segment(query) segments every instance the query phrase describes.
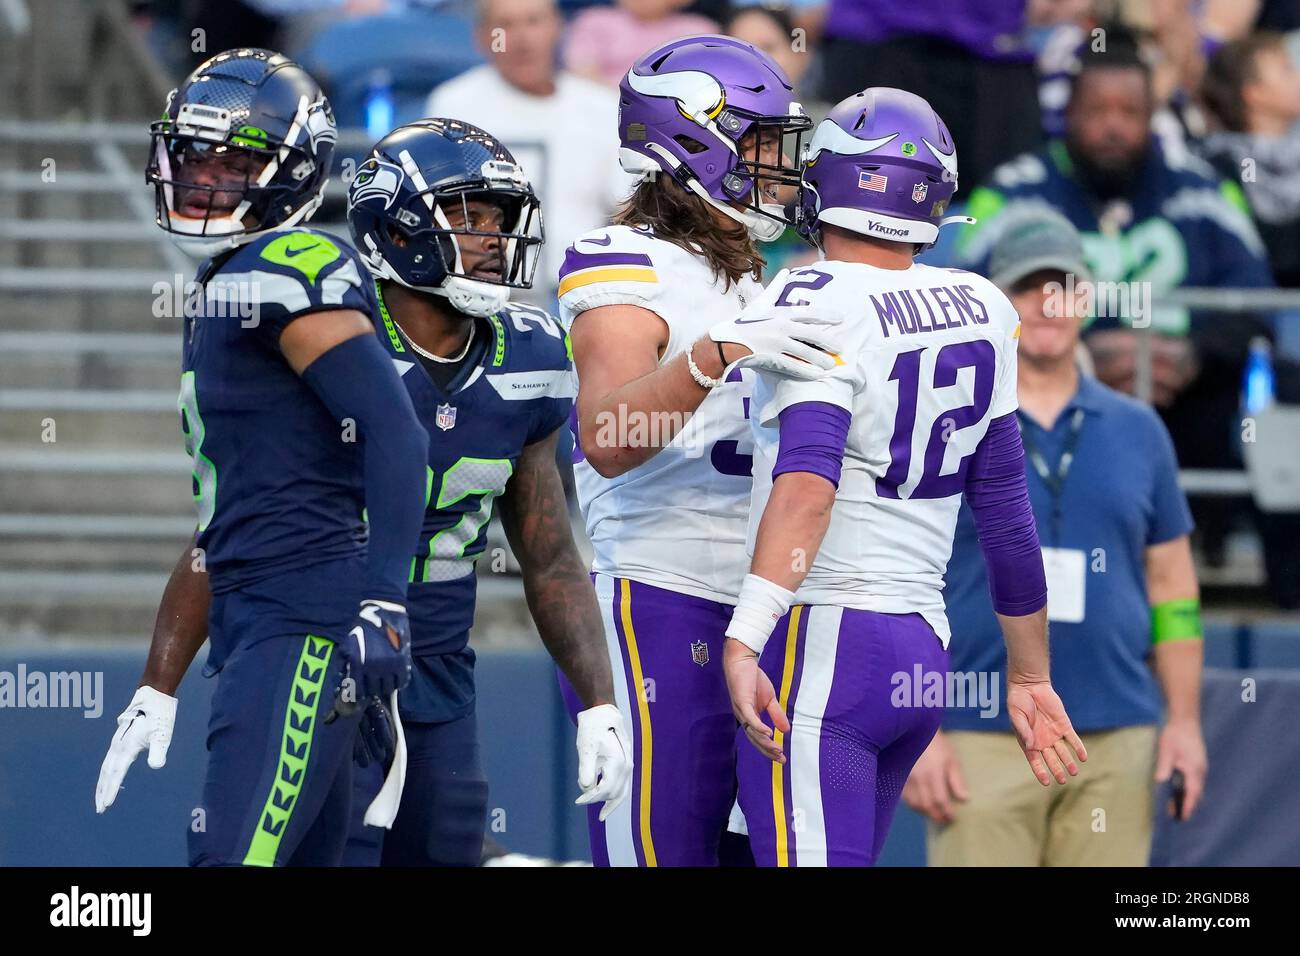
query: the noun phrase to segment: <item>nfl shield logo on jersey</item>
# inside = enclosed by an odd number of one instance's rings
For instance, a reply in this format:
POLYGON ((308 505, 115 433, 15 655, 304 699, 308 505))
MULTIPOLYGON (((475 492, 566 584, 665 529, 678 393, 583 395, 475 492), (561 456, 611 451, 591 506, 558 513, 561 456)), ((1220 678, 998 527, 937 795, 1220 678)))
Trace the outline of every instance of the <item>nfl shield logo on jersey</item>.
POLYGON ((436 407, 436 412, 435 423, 440 430, 447 431, 454 427, 456 422, 457 409, 449 404, 444 404, 436 407))
POLYGON ((709 652, 707 644, 701 640, 697 640, 691 644, 692 658, 693 662, 702 667, 708 663, 709 659, 709 652))
POLYGON ((913 202, 919 204, 925 201, 928 191, 928 184, 924 183, 919 183, 914 185, 912 193, 912 198, 913 202))

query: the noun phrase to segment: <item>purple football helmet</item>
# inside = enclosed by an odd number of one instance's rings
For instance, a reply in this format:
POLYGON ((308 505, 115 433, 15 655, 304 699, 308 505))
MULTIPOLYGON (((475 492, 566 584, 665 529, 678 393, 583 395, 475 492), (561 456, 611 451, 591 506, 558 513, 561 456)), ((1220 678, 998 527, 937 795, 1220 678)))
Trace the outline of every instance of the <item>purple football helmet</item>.
POLYGON ((777 63, 752 45, 727 36, 703 35, 675 40, 652 49, 633 65, 620 84, 620 163, 627 172, 644 176, 664 172, 716 208, 745 225, 752 237, 765 242, 779 237, 787 222, 783 205, 775 199, 779 186, 797 186, 801 136, 812 124, 794 98, 791 82, 777 63), (759 143, 774 144, 782 147, 775 163, 760 161, 759 143), (740 140, 754 130, 753 156, 740 156, 740 140))
POLYGON ((940 226, 953 221, 974 222, 968 217, 943 216, 957 188, 957 159, 955 147, 946 125, 925 99, 909 92, 889 87, 873 87, 840 101, 818 126, 809 146, 801 183, 797 227, 802 236, 813 240, 824 223, 876 238, 929 245, 937 239, 940 226))

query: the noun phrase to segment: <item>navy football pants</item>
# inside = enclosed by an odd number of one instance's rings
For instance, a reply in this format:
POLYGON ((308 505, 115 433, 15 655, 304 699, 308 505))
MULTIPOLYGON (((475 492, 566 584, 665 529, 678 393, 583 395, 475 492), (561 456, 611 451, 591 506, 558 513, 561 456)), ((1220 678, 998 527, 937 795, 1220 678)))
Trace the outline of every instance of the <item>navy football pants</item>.
POLYGON ((190 865, 337 865, 341 858, 350 814, 353 744, 357 734, 357 717, 341 718, 325 724, 343 673, 332 642, 328 638, 304 635, 270 639, 236 649, 226 660, 214 694, 207 741, 209 759, 201 806, 191 822, 189 847, 190 865))
POLYGON ((481 762, 474 711, 463 717, 440 723, 402 722, 408 750, 407 774, 398 815, 390 831, 362 825, 365 810, 383 783, 384 769, 373 762, 368 768, 355 767, 351 832, 344 857, 345 866, 477 866, 481 859, 488 800, 488 786, 481 762))

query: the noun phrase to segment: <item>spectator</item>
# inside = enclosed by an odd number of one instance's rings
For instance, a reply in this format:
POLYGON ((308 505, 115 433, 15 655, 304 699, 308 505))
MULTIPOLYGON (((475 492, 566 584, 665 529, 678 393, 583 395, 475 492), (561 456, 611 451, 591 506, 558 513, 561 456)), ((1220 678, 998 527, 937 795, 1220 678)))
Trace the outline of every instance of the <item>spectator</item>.
POLYGON ((1300 288, 1300 74, 1277 33, 1260 32, 1222 47, 1211 60, 1203 89, 1204 100, 1224 128, 1206 139, 1201 152, 1226 178, 1241 181, 1252 212, 1267 247, 1274 277, 1281 286, 1300 288))
POLYGON ((808 110, 802 83, 813 56, 805 37, 800 36, 789 11, 783 7, 752 4, 735 8, 722 27, 725 34, 747 42, 773 58, 785 71, 795 90, 795 99, 808 110))
POLYGON ((593 6, 580 11, 572 21, 564 53, 565 67, 573 73, 616 87, 633 63, 648 50, 675 39, 691 35, 717 33, 717 22, 699 15, 680 12, 690 0, 618 0, 614 6, 593 6))
POLYGON ((535 280, 535 301, 551 307, 559 265, 566 246, 582 233, 601 224, 631 188, 631 179, 617 170, 617 93, 590 81, 555 68, 563 24, 554 0, 479 0, 475 36, 489 61, 435 88, 427 103, 428 115, 462 119, 486 129, 508 146, 531 180, 542 201, 546 243, 535 280))
MULTIPOLYGON (((1089 753, 1076 786, 1047 790, 1023 770, 1023 755, 1004 712, 982 703, 949 709, 941 731, 914 767, 902 798, 927 817, 930 865, 1147 865, 1151 845, 1153 785, 1180 770, 1187 781, 1184 817, 1193 813, 1203 790, 1207 762, 1198 714, 1203 653, 1197 586, 1188 537, 1192 525, 1169 436, 1153 411, 1080 373, 1075 361, 1086 300, 1068 292, 1068 277, 1088 278, 1080 237, 1058 213, 1032 209, 1008 214, 990 261, 990 278, 1011 297, 1021 320, 1018 353, 1019 422, 1028 459, 1027 480, 1047 572, 1052 650, 1051 678, 1089 753), (1167 721, 1157 737, 1162 695, 1167 721), (1097 827, 1097 807, 1105 811, 1105 827, 1097 827)), ((946 578, 945 603, 953 628, 951 669, 957 677, 994 674, 994 692, 1006 686, 1006 661, 971 511, 963 503, 946 578)))
MULTIPOLYGON (((829 105, 808 100, 811 94, 804 80, 813 57, 799 34, 789 11, 782 7, 752 4, 734 8, 723 29, 726 34, 749 43, 770 56, 785 70, 795 88, 794 97, 815 123, 827 113, 829 105)), ((764 245, 762 252, 766 263, 763 270, 765 281, 786 268, 795 268, 815 262, 818 257, 815 248, 799 237, 794 228, 787 228, 778 240, 764 245)), ((810 133, 802 142, 809 143, 810 133)))
POLYGON ((1022 41, 1026 0, 934 0, 924 3, 905 0, 831 0, 825 27, 822 98, 833 103, 870 86, 898 87, 923 96, 944 117, 959 148, 963 180, 980 183, 999 163, 1037 145, 1042 140, 1033 53, 1022 41))
MULTIPOLYGON (((1154 329, 1153 398, 1171 433, 1183 467, 1222 468, 1239 466, 1239 394, 1249 342, 1268 328, 1251 314, 1196 312, 1159 303, 1162 296, 1176 287, 1266 287, 1272 285, 1265 251, 1236 183, 1221 181, 1201 159, 1167 157, 1150 131, 1154 102, 1150 74, 1131 36, 1110 26, 1105 51, 1084 50, 1066 111, 1066 135, 1039 153, 1021 157, 997 169, 990 183, 972 193, 967 212, 979 221, 958 239, 958 256, 978 271, 1001 234, 1003 213, 1024 206, 1048 206, 1060 210, 1083 235, 1085 252, 1100 293, 1095 321, 1087 337, 1099 380, 1124 392, 1135 390, 1137 338, 1128 327, 1139 310, 1154 329)), ((1194 503, 1211 555, 1220 549, 1235 512, 1221 504, 1204 500, 1194 503)))

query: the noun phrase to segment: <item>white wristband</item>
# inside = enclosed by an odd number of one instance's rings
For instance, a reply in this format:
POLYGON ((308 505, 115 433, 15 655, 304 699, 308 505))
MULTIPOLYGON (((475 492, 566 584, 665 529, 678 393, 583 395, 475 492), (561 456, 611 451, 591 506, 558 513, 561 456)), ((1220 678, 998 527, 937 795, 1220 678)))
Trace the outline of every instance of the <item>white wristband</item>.
POLYGON ((693 358, 693 342, 686 354, 688 369, 695 382, 702 387, 708 389, 716 388, 725 384, 725 380, 708 376, 700 369, 693 358))
POLYGON ((725 633, 726 637, 736 639, 756 653, 761 654, 776 624, 789 610, 795 599, 795 594, 766 579, 751 573, 744 580, 733 615, 725 633))

